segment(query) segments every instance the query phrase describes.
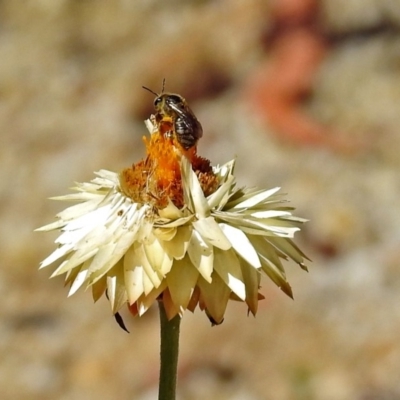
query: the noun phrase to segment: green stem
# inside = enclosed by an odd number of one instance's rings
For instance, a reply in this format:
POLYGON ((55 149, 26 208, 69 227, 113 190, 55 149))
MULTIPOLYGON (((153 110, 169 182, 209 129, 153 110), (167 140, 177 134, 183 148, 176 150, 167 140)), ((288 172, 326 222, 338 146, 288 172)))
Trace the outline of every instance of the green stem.
POLYGON ((180 321, 181 319, 179 315, 175 316, 172 320, 168 320, 162 300, 159 302, 161 334, 160 366, 159 389, 159 400, 175 400, 176 387, 179 344, 179 335, 180 321))

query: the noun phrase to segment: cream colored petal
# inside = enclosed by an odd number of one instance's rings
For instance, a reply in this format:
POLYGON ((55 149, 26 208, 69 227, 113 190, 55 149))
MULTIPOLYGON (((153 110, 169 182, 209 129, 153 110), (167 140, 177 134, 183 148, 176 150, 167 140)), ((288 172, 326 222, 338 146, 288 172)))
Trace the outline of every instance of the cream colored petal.
MULTIPOLYGON (((152 123, 151 119, 148 119, 144 121, 144 122, 150 134, 155 134, 159 131, 158 130, 157 126, 152 123)), ((152 116, 153 118, 155 117, 153 116, 152 116)))
POLYGON ((94 193, 92 192, 82 191, 78 188, 80 187, 76 187, 71 189, 79 191, 79 193, 73 193, 65 195, 59 196, 50 197, 51 200, 62 201, 78 201, 82 202, 93 201, 98 201, 98 205, 104 198, 104 194, 94 193))
MULTIPOLYGON (((86 236, 94 230, 97 232, 97 231, 96 227, 89 226, 86 228, 82 228, 75 230, 71 230, 66 227, 65 227, 61 230, 65 231, 56 239, 55 243, 63 245, 67 245, 72 244, 74 245, 74 249, 77 249, 77 244, 81 242, 86 236)), ((104 228, 102 232, 105 232, 104 228)))
POLYGON ((244 260, 240 260, 241 271, 246 290, 246 302, 249 308, 253 315, 257 314, 258 304, 258 293, 260 281, 260 271, 254 268, 246 262, 244 260))
POLYGON ((185 255, 188 248, 190 239, 192 234, 192 228, 189 226, 183 226, 178 228, 176 234, 172 240, 162 242, 162 246, 164 250, 170 257, 178 260, 182 259, 185 255))
POLYGON ((222 230, 229 240, 236 252, 243 258, 251 265, 255 268, 260 268, 261 264, 256 251, 247 237, 242 231, 230 225, 221 223, 219 225, 222 230))
POLYGON ((194 215, 190 213, 189 215, 180 217, 179 219, 173 220, 169 222, 164 221, 166 220, 157 219, 154 224, 155 227, 160 228, 176 228, 187 224, 192 220, 194 219, 194 215))
POLYGON ((292 290, 289 284, 286 279, 285 274, 282 273, 270 260, 265 258, 261 256, 260 258, 262 265, 262 269, 277 286, 286 294, 290 297, 293 298, 292 290))
POLYGON ((77 290, 82 287, 83 284, 85 283, 87 275, 87 270, 81 270, 83 271, 79 271, 79 272, 72 284, 68 293, 68 297, 69 297, 76 293, 77 290))
POLYGON ((94 179, 93 182, 97 182, 101 185, 106 185, 111 183, 114 184, 118 185, 119 183, 119 174, 105 169, 101 169, 101 170, 95 172, 95 174, 98 177, 94 179))
POLYGON ((51 278, 62 274, 77 267, 88 260, 91 261, 92 257, 96 255, 98 248, 93 250, 89 251, 82 250, 74 252, 67 260, 63 261, 61 265, 52 273, 51 278))
POLYGON ((229 287, 231 291, 235 293, 240 299, 245 300, 246 294, 243 278, 239 261, 233 249, 226 251, 222 251, 218 249, 214 249, 214 269, 225 283, 229 287))
POLYGON ((69 244, 71 245, 65 245, 58 248, 49 255, 46 259, 41 262, 39 269, 41 269, 51 264, 55 261, 63 257, 73 250, 73 244, 69 244))
POLYGON ((204 195, 203 191, 196 175, 192 168, 191 164, 186 157, 182 157, 181 165, 182 167, 182 177, 185 202, 198 218, 203 218, 207 217, 210 213, 210 211, 207 200, 204 195))
MULTIPOLYGON (((78 217, 73 217, 73 219, 70 219, 68 215, 60 217, 64 220, 70 220, 66 225, 64 229, 70 231, 81 229, 87 230, 93 227, 101 225, 105 223, 110 214, 110 210, 111 206, 109 203, 108 205, 100 207, 89 212, 86 212, 82 215, 78 217)), ((83 205, 88 203, 82 203, 83 205)))
POLYGON ((164 209, 159 210, 159 214, 160 218, 167 220, 176 220, 182 217, 183 217, 183 215, 182 211, 175 206, 170 200, 169 203, 164 209))
POLYGON ((187 251, 190 259, 193 264, 198 270, 201 275, 207 282, 211 282, 211 275, 213 271, 214 265, 214 259, 213 246, 212 246, 205 242, 201 236, 197 231, 193 230, 187 251))
POLYGON ((58 221, 51 223, 41 227, 34 230, 35 232, 39 232, 50 231, 58 229, 59 229, 67 224, 66 223, 64 220, 58 220, 58 221))
POLYGON ((230 176, 228 180, 221 185, 214 193, 207 197, 207 199, 210 210, 217 209, 219 210, 223 208, 228 201, 229 199, 231 189, 233 184, 235 180, 233 176, 230 176))
POLYGON ((176 306, 186 309, 191 297, 199 276, 199 272, 191 263, 189 257, 186 257, 182 260, 178 260, 174 261, 173 267, 166 277, 167 283, 172 300, 176 306))
POLYGON ((112 269, 107 277, 107 292, 111 305, 112 311, 114 314, 120 310, 127 302, 127 297, 124 279, 123 268, 120 263, 112 269))
POLYGON ((232 195, 230 199, 225 208, 227 210, 232 210, 240 211, 253 208, 263 208, 267 207, 270 208, 274 205, 282 202, 282 195, 278 194, 274 194, 281 188, 276 188, 265 190, 254 188, 246 189, 248 188, 240 188, 234 193, 232 195))
POLYGON ((141 316, 152 306, 160 295, 166 288, 167 287, 166 280, 163 280, 162 284, 157 288, 153 289, 148 295, 144 295, 139 298, 137 302, 138 314, 141 316))
POLYGON ((192 220, 194 219, 194 214, 193 214, 187 210, 185 211, 190 214, 189 215, 183 216, 178 219, 167 222, 167 221, 162 219, 158 219, 154 222, 154 226, 158 227, 159 228, 173 228, 182 226, 187 224, 192 220))
POLYGON ((87 280, 87 275, 88 271, 89 261, 87 261, 79 268, 76 269, 80 272, 78 272, 75 277, 71 285, 70 289, 68 293, 68 297, 72 296, 87 280))
POLYGON ((276 268, 280 271, 281 275, 285 277, 285 272, 280 258, 284 258, 287 259, 287 257, 268 242, 268 240, 263 237, 259 236, 249 236, 249 239, 259 255, 267 259, 274 264, 276 268))
POLYGON ((299 231, 301 229, 297 227, 281 227, 272 225, 272 221, 266 220, 265 222, 260 220, 261 221, 251 221, 252 226, 257 227, 261 230, 263 230, 268 231, 272 233, 276 236, 288 238, 293 238, 295 233, 299 231))
POLYGON ((220 278, 218 274, 214 273, 212 277, 212 281, 210 284, 200 277, 199 276, 198 284, 201 294, 200 296, 205 305, 207 309, 209 314, 212 316, 216 323, 221 323, 224 317, 225 312, 230 295, 231 291, 224 281, 220 278))
POLYGON ((267 239, 269 240, 268 241, 279 249, 285 254, 289 256, 292 259, 299 264, 301 264, 304 262, 304 258, 308 259, 302 251, 296 246, 292 240, 284 238, 280 238, 272 237, 267 239))
POLYGON ((213 167, 213 172, 220 177, 223 181, 233 174, 236 161, 235 159, 232 160, 220 166, 217 166, 213 167))
POLYGON ((169 241, 173 239, 177 232, 177 228, 176 227, 170 228, 162 228, 154 227, 153 230, 154 235, 158 238, 157 239, 164 241, 169 241))
POLYGON ((79 267, 70 270, 69 269, 65 275, 65 286, 69 285, 67 284, 72 284, 72 283, 75 279, 82 268, 81 269, 82 265, 79 267))
POLYGON ((273 210, 266 210, 264 211, 255 211, 251 213, 251 216, 257 218, 263 218, 261 219, 271 218, 282 217, 291 216, 291 213, 287 211, 273 210))
POLYGON ((99 248, 102 244, 111 241, 112 237, 112 233, 103 225, 96 226, 98 227, 91 228, 90 232, 85 233, 83 229, 79 230, 80 234, 78 238, 77 231, 65 232, 62 236, 68 237, 66 235, 68 232, 71 236, 69 242, 66 241, 66 243, 75 243, 74 250, 78 250, 89 251, 99 248), (77 236, 74 239, 73 235, 77 236))
POLYGON ((179 314, 181 317, 184 311, 181 307, 177 306, 172 299, 170 293, 168 289, 165 289, 162 295, 162 300, 164 308, 167 318, 169 321, 179 314))
POLYGON ((271 225, 271 221, 268 219, 264 220, 247 217, 243 216, 245 215, 222 212, 216 212, 212 215, 219 220, 226 222, 238 228, 246 233, 251 234, 267 236, 293 237, 294 233, 300 229, 297 227, 275 227, 271 225))
MULTIPOLYGON (((146 296, 150 294, 154 289, 155 291, 155 286, 152 280, 151 280, 146 272, 146 271, 143 267, 143 281, 144 295, 146 296)), ((160 283, 159 284, 157 280, 157 288, 161 286, 163 281, 162 282, 161 278, 157 275, 157 277, 159 281, 161 280, 161 283, 160 283)))
POLYGON ((218 224, 213 217, 206 217, 208 218, 203 218, 197 221, 193 222, 193 226, 196 230, 202 237, 206 241, 210 244, 214 246, 223 250, 227 250, 232 247, 230 242, 221 229, 218 224))
POLYGON ((126 269, 132 270, 136 267, 142 267, 147 277, 151 283, 151 287, 145 279, 143 284, 145 289, 152 290, 153 287, 159 287, 161 283, 161 279, 157 272, 153 269, 149 263, 144 251, 143 246, 140 244, 136 243, 129 248, 125 255, 124 260, 124 264, 126 269), (147 285, 145 288, 145 283, 147 285))
POLYGON ((166 254, 158 238, 151 243, 143 245, 145 255, 146 255, 147 259, 153 270, 158 271, 164 277, 170 270, 172 266, 173 260, 168 254, 166 254))
POLYGON ((92 295, 94 302, 97 302, 100 298, 105 292, 107 288, 107 278, 108 277, 104 276, 94 284, 91 287, 92 291, 92 295))
POLYGON ((56 215, 59 218, 64 221, 72 220, 80 217, 96 209, 104 198, 104 196, 102 196, 92 200, 77 204, 69 207, 64 210, 56 215))
POLYGON ((144 281, 143 283, 144 275, 144 271, 142 266, 136 266, 132 268, 126 262, 126 257, 124 260, 124 273, 125 283, 129 304, 133 304, 144 292, 144 281))
POLYGON ((94 257, 90 265, 88 272, 88 279, 91 284, 101 278, 115 263, 111 266, 110 260, 112 259, 113 253, 116 247, 116 243, 110 243, 101 247, 94 257))

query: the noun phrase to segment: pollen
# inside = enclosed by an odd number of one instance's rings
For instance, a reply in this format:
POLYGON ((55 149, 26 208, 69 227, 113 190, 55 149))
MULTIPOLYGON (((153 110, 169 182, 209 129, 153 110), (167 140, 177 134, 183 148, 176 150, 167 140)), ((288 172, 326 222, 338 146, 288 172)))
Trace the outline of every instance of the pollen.
POLYGON ((142 204, 149 204, 158 209, 166 208, 170 200, 176 207, 181 208, 184 206, 184 202, 180 164, 181 157, 185 157, 191 162, 192 167, 198 178, 205 196, 212 194, 219 186, 218 178, 213 171, 210 161, 197 155, 197 151, 196 146, 186 150, 177 142, 173 134, 172 121, 167 118, 157 124, 158 130, 151 135, 150 138, 144 137, 143 140, 146 147, 147 158, 122 171, 120 175, 120 183, 121 191, 135 202, 142 204))

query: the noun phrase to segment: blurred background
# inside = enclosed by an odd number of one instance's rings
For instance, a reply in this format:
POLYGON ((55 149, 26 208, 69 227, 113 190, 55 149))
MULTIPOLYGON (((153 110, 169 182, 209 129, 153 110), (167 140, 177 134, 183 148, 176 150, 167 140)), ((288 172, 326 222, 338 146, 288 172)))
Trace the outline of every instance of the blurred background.
POLYGON ((217 165, 236 157, 238 185, 268 187, 281 186, 299 215, 310 220, 295 240, 313 260, 308 274, 289 263, 286 268, 296 301, 290 300, 266 278, 262 281, 263 300, 256 318, 248 316, 244 304, 230 303, 223 325, 212 328, 204 313, 185 314, 182 324, 178 399, 275 400, 389 400, 400 399, 400 134, 400 0, 44 0, 4 1, 0 2, 0 191, 1 195, 0 310, 0 391, 2 399, 131 399, 148 400, 157 398, 159 327, 156 307, 139 320, 123 313, 130 335, 116 325, 105 298, 93 305, 90 293, 79 293, 68 299, 62 278, 50 280, 51 268, 38 271, 39 262, 53 250, 56 233, 33 233, 33 229, 50 222, 67 205, 46 198, 67 193, 74 181, 87 181, 101 168, 119 171, 144 157, 142 136, 147 134, 143 122, 152 111, 153 96, 142 89, 142 84, 158 92, 166 78, 166 90, 184 95, 205 129, 197 151, 217 165))

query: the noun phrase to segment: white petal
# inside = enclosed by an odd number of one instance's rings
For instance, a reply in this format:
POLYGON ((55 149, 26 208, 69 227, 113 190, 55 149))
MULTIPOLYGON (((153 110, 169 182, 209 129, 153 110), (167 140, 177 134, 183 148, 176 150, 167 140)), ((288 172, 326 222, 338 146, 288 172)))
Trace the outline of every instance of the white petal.
POLYGON ((93 283, 106 273, 108 269, 109 269, 113 266, 111 264, 105 271, 105 267, 110 264, 110 260, 116 247, 116 243, 110 243, 101 247, 96 254, 93 259, 90 265, 88 272, 88 278, 90 281, 90 283, 93 283))
POLYGON ((283 238, 274 238, 270 237, 272 238, 268 238, 268 241, 278 248, 280 250, 291 258, 296 262, 300 264, 304 262, 304 258, 307 258, 303 252, 294 244, 294 242, 289 239, 283 238))
POLYGON ((217 209, 219 210, 223 208, 228 201, 231 194, 231 192, 230 191, 233 185, 235 180, 233 176, 230 176, 217 190, 207 198, 208 204, 210 209, 217 209))
POLYGON ((173 260, 169 256, 164 250, 158 239, 156 239, 151 243, 142 245, 147 258, 147 259, 153 270, 158 271, 164 276, 169 272, 172 266, 173 260))
POLYGON ((200 273, 207 282, 211 282, 211 275, 213 271, 214 262, 214 258, 213 247, 204 241, 200 234, 193 229, 192 234, 187 251, 191 261, 195 267, 199 270, 200 273))
POLYGON ((144 295, 146 296, 154 290, 157 289, 162 285, 163 281, 159 282, 160 280, 158 276, 157 277, 157 287, 153 284, 155 283, 152 282, 156 280, 153 276, 153 281, 149 278, 149 276, 144 267, 143 270, 143 281, 144 295))
POLYGON ((218 323, 222 322, 231 291, 229 287, 223 281, 218 274, 214 273, 212 277, 212 281, 210 284, 199 277, 198 284, 201 294, 201 300, 204 302, 209 314, 213 317, 216 322, 218 323))
POLYGON ((104 198, 104 196, 100 196, 102 197, 96 199, 77 204, 68 208, 57 214, 57 218, 59 218, 64 221, 68 221, 85 215, 86 214, 95 210, 104 198))
POLYGON ((102 169, 100 170, 95 172, 95 174, 100 178, 96 178, 92 181, 94 182, 100 179, 103 179, 102 184, 106 184, 119 185, 119 174, 116 173, 108 170, 102 169))
POLYGON ((276 285, 285 293, 293 299, 293 294, 290 286, 286 279, 285 274, 273 264, 270 260, 265 258, 261 256, 262 268, 263 270, 276 285))
POLYGON ((245 286, 244 284, 239 261, 233 250, 231 249, 227 251, 222 251, 218 249, 214 249, 214 269, 225 283, 240 299, 245 300, 246 295, 245 286))
POLYGON ((48 224, 39 228, 38 228, 34 230, 38 232, 43 231, 49 231, 58 229, 62 227, 66 224, 66 222, 62 220, 61 220, 50 224, 48 224))
POLYGON ((106 241, 110 239, 110 235, 104 225, 100 225, 100 226, 84 228, 72 231, 68 230, 64 231, 58 238, 55 242, 62 244, 74 244, 74 250, 84 249, 88 251, 98 247, 106 240, 106 241))
POLYGON ((175 206, 170 200, 169 203, 166 207, 161 210, 159 210, 159 216, 167 220, 176 220, 182 217, 183 215, 182 211, 175 206))
POLYGON ((246 302, 251 312, 255 315, 257 311, 258 305, 258 293, 260 281, 260 270, 254 268, 243 260, 240 260, 241 270, 246 290, 246 302))
MULTIPOLYGON (((133 270, 136 266, 142 267, 145 272, 147 277, 151 283, 152 286, 157 287, 161 285, 161 280, 159 276, 153 269, 149 263, 144 251, 142 244, 134 243, 136 244, 132 245, 126 253, 124 262, 127 269, 133 270)), ((146 282, 144 277, 144 284, 149 282, 146 282)), ((147 285, 147 289, 149 289, 149 285, 147 285)))
POLYGON ((73 249, 73 245, 65 245, 58 248, 51 253, 46 259, 42 261, 40 265, 40 269, 45 267, 51 264, 55 261, 59 259, 67 254, 73 249))
POLYGON ((97 253, 98 249, 94 249, 89 251, 84 250, 80 250, 75 252, 66 260, 55 270, 51 276, 52 277, 58 276, 71 270, 83 263, 87 261, 90 261, 93 256, 97 253))
POLYGON ((51 200, 66 201, 84 201, 86 202, 92 200, 101 202, 104 198, 104 194, 94 193, 85 191, 81 191, 79 187, 75 188, 72 189, 77 190, 80 192, 78 193, 73 193, 65 195, 60 196, 56 196, 50 197, 51 200))
POLYGON ((193 221, 193 225, 196 230, 203 238, 205 240, 212 245, 221 249, 224 250, 231 248, 231 244, 230 242, 221 229, 218 224, 213 217, 207 217, 194 222, 193 221))
POLYGON ((228 223, 242 230, 243 232, 251 234, 267 236, 293 237, 294 233, 301 228, 291 226, 287 227, 283 227, 271 225, 275 222, 270 219, 259 219, 248 217, 242 213, 214 212, 213 216, 218 219, 228 223))
POLYGON ((196 214, 198 218, 204 218, 210 214, 210 211, 207 200, 204 195, 203 191, 196 175, 192 168, 191 164, 186 157, 182 157, 182 179, 183 183, 184 195, 187 204, 192 206, 191 210, 196 214))
POLYGON ((220 223, 220 226, 222 230, 228 238, 236 252, 242 257, 251 265, 255 268, 260 268, 261 264, 259 259, 257 253, 247 237, 242 231, 227 224, 220 223))
POLYGON ((109 276, 107 276, 107 293, 112 307, 112 311, 114 314, 127 303, 127 296, 125 286, 123 270, 122 265, 116 265, 111 272, 109 276))
POLYGON ((251 216, 257 218, 261 218, 265 219, 268 218, 273 218, 285 216, 291 216, 291 213, 287 211, 273 210, 267 210, 265 211, 259 211, 253 212, 252 211, 251 216))
POLYGON ((248 208, 256 206, 258 204, 263 202, 268 198, 280 190, 280 186, 272 189, 260 191, 260 192, 243 201, 239 202, 232 207, 233 209, 237 209, 248 208))
POLYGON ((192 294, 197 282, 199 276, 199 272, 193 266, 188 258, 179 261, 175 261, 173 266, 166 278, 169 290, 173 303, 177 306, 186 309, 189 302, 192 294))
POLYGON ((192 234, 192 230, 190 226, 183 226, 178 228, 176 234, 172 240, 167 241, 163 241, 162 244, 164 251, 168 254, 170 258, 173 258, 178 260, 184 257, 188 248, 190 239, 192 234))
POLYGON ((154 234, 157 238, 158 239, 162 241, 169 241, 173 239, 177 232, 177 228, 176 227, 168 228, 164 228, 154 227, 153 232, 154 234))
POLYGON ((107 287, 107 277, 105 276, 103 277, 91 286, 92 291, 92 295, 94 302, 97 302, 106 291, 107 287))
POLYGON ((129 304, 132 304, 143 294, 144 290, 143 280, 144 272, 142 266, 136 266, 132 268, 129 264, 126 263, 126 257, 124 263, 124 275, 129 304))
POLYGON ((261 236, 249 236, 249 239, 254 247, 258 253, 260 257, 267 259, 274 264, 276 268, 280 271, 281 274, 286 275, 279 255, 280 253, 284 258, 288 258, 286 256, 270 244, 267 239, 261 236))
POLYGON ((70 289, 68 293, 68 297, 72 296, 83 284, 86 280, 87 274, 87 270, 83 270, 81 271, 80 271, 72 284, 70 289))
POLYGON ((220 166, 217 166, 213 167, 213 170, 216 175, 221 176, 219 177, 223 180, 227 178, 232 175, 233 175, 233 173, 236 161, 235 159, 232 160, 220 166))
POLYGON ((68 296, 68 297, 73 295, 86 281, 88 269, 89 262, 82 264, 82 267, 75 269, 80 272, 75 274, 75 278, 74 278, 69 291, 68 296))
MULTIPOLYGON (((68 222, 64 229, 68 231, 78 230, 79 229, 90 230, 92 227, 97 226, 102 224, 106 221, 110 214, 110 210, 111 206, 107 205, 102 207, 101 207, 94 210, 68 222)), ((62 218, 65 220, 66 218, 62 218)))
POLYGON ((166 281, 164 280, 161 285, 157 288, 153 289, 150 293, 148 293, 144 296, 140 297, 137 302, 138 314, 141 316, 151 307, 159 296, 166 288, 166 281))

